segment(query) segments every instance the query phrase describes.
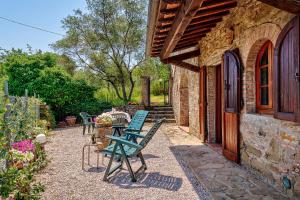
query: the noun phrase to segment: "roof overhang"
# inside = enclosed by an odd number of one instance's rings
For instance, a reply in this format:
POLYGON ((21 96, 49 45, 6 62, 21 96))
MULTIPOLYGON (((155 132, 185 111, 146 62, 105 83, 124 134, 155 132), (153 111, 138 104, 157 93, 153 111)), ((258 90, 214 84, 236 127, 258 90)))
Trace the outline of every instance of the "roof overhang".
MULTIPOLYGON (((149 0, 148 28, 147 33, 146 56, 159 57, 164 62, 173 64, 190 69, 195 70, 199 66, 192 66, 183 61, 186 57, 199 56, 200 52, 198 48, 199 42, 208 33, 220 22, 223 20, 223 17, 229 14, 231 9, 236 8, 238 0, 149 0), (185 53, 180 56, 178 52, 184 51, 188 49, 193 49, 193 47, 199 51, 198 53, 194 52, 189 54, 185 53), (173 55, 177 55, 175 60, 173 55)), ((281 9, 297 14, 300 14, 300 4, 299 0, 258 0, 260 1, 281 9)))
POLYGON ((225 15, 229 14, 229 10, 237 5, 237 0, 154 0, 149 3, 148 27, 147 36, 147 45, 146 52, 147 56, 159 57, 163 60, 167 59, 173 52, 197 46, 200 39, 204 37, 219 22, 220 22, 225 15))

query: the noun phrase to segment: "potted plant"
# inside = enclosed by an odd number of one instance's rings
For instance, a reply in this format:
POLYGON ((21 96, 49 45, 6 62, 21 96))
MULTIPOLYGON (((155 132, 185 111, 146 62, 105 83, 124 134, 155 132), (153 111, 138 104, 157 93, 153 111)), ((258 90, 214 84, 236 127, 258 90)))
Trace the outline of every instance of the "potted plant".
POLYGON ((66 121, 68 125, 69 126, 74 126, 76 123, 76 117, 74 116, 68 116, 66 117, 66 121))

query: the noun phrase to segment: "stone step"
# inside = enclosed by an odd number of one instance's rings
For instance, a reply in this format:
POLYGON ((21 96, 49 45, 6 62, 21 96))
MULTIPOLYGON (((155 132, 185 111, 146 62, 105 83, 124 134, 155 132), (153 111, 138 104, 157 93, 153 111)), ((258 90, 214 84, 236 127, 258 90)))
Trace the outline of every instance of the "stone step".
MULTIPOLYGON (((163 122, 166 123, 176 123, 176 120, 174 119, 167 119, 163 122)), ((151 123, 155 122, 155 119, 153 119, 147 118, 146 121, 147 123, 151 123)))
POLYGON ((148 110, 153 111, 173 111, 173 108, 169 106, 154 106, 156 107, 152 107, 148 108, 148 110))
POLYGON ((162 111, 150 111, 149 114, 174 114, 173 110, 171 111, 172 110, 166 111, 168 110, 164 110, 162 111))
POLYGON ((173 113, 172 114, 168 114, 160 113, 161 114, 155 113, 157 114, 150 114, 149 113, 148 118, 156 119, 161 118, 167 118, 168 119, 173 118, 174 120, 175 117, 173 113))

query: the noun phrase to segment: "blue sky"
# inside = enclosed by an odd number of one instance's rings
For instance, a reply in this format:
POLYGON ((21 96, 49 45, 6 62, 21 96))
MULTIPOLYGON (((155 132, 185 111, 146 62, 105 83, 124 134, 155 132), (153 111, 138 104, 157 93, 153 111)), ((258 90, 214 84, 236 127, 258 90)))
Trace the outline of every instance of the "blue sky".
MULTIPOLYGON (((35 26, 59 33, 64 34, 64 30, 62 28, 61 20, 67 16, 73 13, 73 10, 78 8, 83 9, 85 8, 85 0, 1 0, 0 13, 0 17, 4 17, 30 25, 35 26)), ((27 43, 34 49, 40 49, 44 51, 51 51, 53 50, 48 46, 61 38, 60 36, 32 29, 8 22, 0 19, 0 47, 5 49, 18 48, 26 49, 27 43)))

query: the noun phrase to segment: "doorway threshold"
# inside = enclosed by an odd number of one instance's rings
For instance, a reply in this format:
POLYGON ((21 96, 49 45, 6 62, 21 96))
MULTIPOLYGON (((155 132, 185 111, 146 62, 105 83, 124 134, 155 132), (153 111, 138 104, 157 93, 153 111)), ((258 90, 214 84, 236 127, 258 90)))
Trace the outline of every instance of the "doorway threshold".
POLYGON ((189 126, 178 126, 179 128, 180 129, 185 132, 188 133, 189 133, 189 126))
POLYGON ((217 143, 205 143, 209 148, 221 155, 222 155, 222 145, 217 143))

